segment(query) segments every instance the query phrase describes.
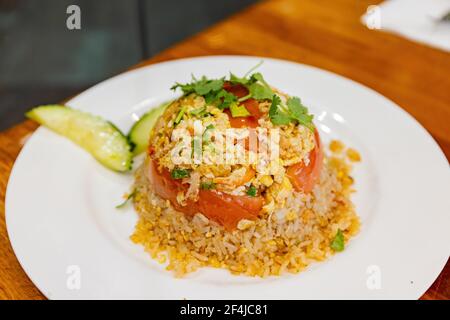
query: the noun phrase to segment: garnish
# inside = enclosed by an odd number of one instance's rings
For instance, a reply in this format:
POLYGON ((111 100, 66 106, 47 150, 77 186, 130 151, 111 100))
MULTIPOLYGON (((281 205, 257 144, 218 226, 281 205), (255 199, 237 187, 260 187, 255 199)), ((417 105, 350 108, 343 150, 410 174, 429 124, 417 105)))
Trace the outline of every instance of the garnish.
POLYGON ((61 105, 47 105, 35 107, 26 113, 27 117, 45 126, 55 132, 67 138, 88 152, 103 165, 113 170, 120 172, 125 172, 131 170, 133 160, 132 145, 127 137, 113 124, 109 121, 100 117, 75 109, 61 105))
POLYGON ((314 129, 313 122, 312 124, 313 116, 313 115, 308 114, 308 109, 302 104, 300 99, 297 97, 292 97, 288 99, 287 104, 292 116, 296 120, 301 124, 307 127, 312 130, 314 129))
POLYGON ((250 78, 250 83, 252 83, 248 86, 249 92, 250 90, 251 97, 257 100, 271 100, 274 94, 274 93, 270 86, 269 85, 264 79, 261 73, 254 73, 250 78))
POLYGON ((242 78, 238 77, 235 75, 231 73, 230 74, 230 82, 235 83, 243 84, 244 85, 248 84, 249 80, 248 76, 255 70, 258 68, 262 65, 264 61, 262 60, 259 62, 249 70, 248 70, 242 78))
POLYGON ((231 114, 233 118, 240 117, 246 117, 251 115, 249 111, 246 109, 244 105, 239 105, 236 103, 232 103, 230 106, 230 108, 231 114))
POLYGON ((176 168, 171 171, 171 177, 174 179, 181 179, 186 178, 190 176, 190 174, 189 170, 184 169, 180 169, 176 168))
POLYGON ((224 78, 216 79, 209 79, 203 75, 199 80, 193 76, 191 83, 177 83, 170 89, 175 90, 179 88, 183 91, 184 95, 188 95, 194 93, 205 98, 205 102, 208 104, 213 104, 222 109, 230 108, 231 105, 236 102, 241 102, 251 98, 258 100, 272 100, 273 95, 273 91, 260 73, 249 74, 262 64, 262 61, 251 69, 242 78, 230 73, 228 81, 224 78), (239 99, 233 94, 225 90, 223 87, 226 82, 228 82, 233 85, 239 84, 246 87, 249 92, 249 94, 239 99))
POLYGON ((279 96, 274 95, 272 101, 269 111, 269 116, 273 124, 278 125, 286 125, 292 122, 297 122, 305 126, 311 130, 314 130, 314 126, 312 122, 313 116, 308 113, 308 109, 303 105, 298 97, 292 97, 287 100, 286 104, 284 104, 279 96))
POLYGON ((272 101, 269 111, 269 116, 271 120, 272 123, 276 125, 284 125, 288 124, 291 120, 291 118, 285 113, 281 107, 281 99, 278 95, 274 95, 272 101))
POLYGON ((248 79, 246 75, 242 78, 238 77, 234 74, 230 74, 230 79, 229 81, 233 84, 239 84, 245 86, 249 90, 249 94, 239 99, 240 102, 244 101, 250 98, 253 98, 257 100, 272 100, 274 93, 270 86, 264 79, 261 73, 253 73, 248 79))
POLYGON ((186 111, 186 107, 183 106, 176 117, 174 121, 174 125, 175 125, 179 124, 183 117, 186 111))
POLYGON ((137 192, 136 191, 138 190, 134 189, 126 198, 122 203, 116 206, 117 210, 118 209, 125 207, 126 205, 129 201, 130 200, 135 196, 137 192))
POLYGON ((205 128, 205 129, 202 136, 202 141, 205 143, 209 143, 211 138, 211 131, 215 128, 214 125, 210 124, 205 128))
POLYGON ((230 77, 229 81, 234 84, 240 84, 244 85, 244 86, 248 84, 249 80, 250 79, 246 77, 248 76, 241 77, 243 78, 237 76, 232 73, 230 73, 230 77))
POLYGON ((198 117, 202 117, 206 115, 207 114, 206 107, 201 107, 197 109, 195 109, 190 111, 190 115, 192 115, 198 117))
POLYGON ((341 230, 342 229, 338 229, 337 233, 334 238, 330 245, 330 246, 334 251, 339 252, 344 250, 345 246, 344 240, 344 236, 341 230))
POLYGON ((247 191, 246 194, 252 197, 256 197, 257 191, 256 187, 252 185, 251 185, 247 191))
POLYGON ((202 150, 202 145, 201 138, 197 136, 194 136, 192 140, 191 146, 192 148, 191 157, 195 158, 194 159, 194 161, 199 161, 201 160, 202 150))
POLYGON ((216 184, 213 182, 202 182, 200 186, 201 189, 206 190, 211 190, 216 188, 216 184))
POLYGON ((157 120, 163 113, 166 110, 167 106, 171 104, 171 101, 164 103, 157 107, 152 109, 146 113, 133 125, 128 134, 128 138, 129 142, 135 146, 133 153, 135 156, 143 152, 148 149, 149 143, 149 135, 153 128, 157 120))
POLYGON ((201 96, 205 96, 211 92, 222 90, 224 82, 224 79, 209 79, 204 76, 198 81, 193 75, 192 78, 193 82, 184 84, 178 83, 171 87, 171 90, 175 90, 180 87, 185 95, 195 92, 197 94, 201 96))
MULTIPOLYGON (((176 83, 171 90, 181 89, 185 95, 193 93, 204 97, 206 103, 217 107, 222 110, 229 108, 233 117, 246 117, 251 115, 245 107, 239 104, 251 98, 260 101, 271 101, 271 106, 269 112, 269 116, 273 124, 278 125, 286 125, 292 122, 300 124, 314 131, 314 126, 312 122, 313 116, 308 113, 308 109, 303 105, 298 97, 291 97, 285 102, 273 91, 260 72, 251 73, 263 63, 261 62, 248 71, 243 77, 239 77, 231 72, 228 80, 224 78, 216 79, 209 79, 204 76, 199 80, 193 77, 191 83, 182 84, 176 83), (248 94, 238 99, 235 95, 227 91, 223 88, 224 84, 238 85, 243 86, 248 90, 248 94)), ((197 110, 193 115, 201 114, 202 110, 197 110)))
POLYGON ((214 98, 213 102, 215 102, 220 109, 225 109, 230 107, 230 105, 237 101, 237 97, 233 94, 226 91, 227 90, 221 89, 214 98))

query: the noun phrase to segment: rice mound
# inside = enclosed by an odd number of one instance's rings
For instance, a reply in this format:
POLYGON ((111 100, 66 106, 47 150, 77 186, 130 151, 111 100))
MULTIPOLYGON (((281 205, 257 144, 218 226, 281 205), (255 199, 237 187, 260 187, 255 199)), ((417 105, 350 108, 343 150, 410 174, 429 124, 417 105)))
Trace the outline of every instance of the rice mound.
MULTIPOLYGON (((264 277, 286 273, 297 273, 303 270, 313 261, 323 261, 335 252, 330 246, 339 229, 343 232, 345 243, 359 231, 360 222, 350 198, 353 181, 350 175, 351 166, 346 157, 341 154, 341 143, 333 142, 329 148, 337 153, 325 157, 320 179, 311 193, 307 194, 290 189, 284 190, 283 205, 271 210, 269 206, 256 221, 241 220, 236 230, 230 231, 199 213, 190 217, 174 209, 169 201, 161 198, 155 194, 145 173, 148 163, 147 161, 136 171, 134 205, 139 215, 139 219, 131 239, 137 244, 143 245, 153 258, 162 263, 167 264, 166 269, 172 270, 177 277, 181 277, 202 267, 224 268, 235 274, 264 277)), ((346 156, 351 159, 351 152, 346 156)))

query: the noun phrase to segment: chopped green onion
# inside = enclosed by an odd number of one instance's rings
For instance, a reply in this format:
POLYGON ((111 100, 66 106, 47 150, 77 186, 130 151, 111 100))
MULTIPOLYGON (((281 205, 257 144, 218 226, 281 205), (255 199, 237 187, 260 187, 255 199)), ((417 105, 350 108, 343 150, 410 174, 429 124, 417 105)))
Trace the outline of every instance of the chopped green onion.
POLYGON ((244 76, 244 78, 246 78, 254 71, 261 66, 264 62, 264 60, 259 61, 255 66, 254 66, 249 70, 248 70, 244 76))
POLYGON ((134 189, 121 204, 117 205, 116 208, 119 209, 125 207, 126 205, 129 201, 130 200, 136 195, 136 189, 134 189))
POLYGON ((191 145, 192 148, 191 157, 194 157, 194 161, 199 161, 201 160, 202 152, 202 141, 200 137, 196 136, 193 137, 191 145))
POLYGON ((201 182, 200 188, 205 190, 209 190, 214 189, 216 188, 216 184, 213 182, 203 182, 202 184, 201 182))
POLYGON ((192 110, 191 112, 190 110, 190 115, 196 116, 197 117, 201 117, 205 115, 206 115, 207 111, 206 113, 206 107, 200 107, 200 108, 192 110))
POLYGON ((340 228, 338 230, 333 240, 330 245, 333 250, 337 252, 343 251, 345 247, 344 238, 344 236, 340 228))
POLYGON ((210 124, 209 124, 204 131, 202 137, 203 142, 205 143, 209 143, 211 138, 211 132, 214 128, 214 125, 210 124))
POLYGON ((176 117, 174 121, 174 122, 175 125, 179 124, 183 117, 186 111, 186 107, 184 106, 183 106, 176 117))
POLYGON ((256 187, 252 185, 251 185, 247 191, 246 194, 252 197, 256 197, 257 191, 256 187))
POLYGON ((247 100, 252 97, 252 95, 250 92, 249 94, 238 99, 238 102, 242 102, 246 100, 247 100))
POLYGON ((251 115, 249 111, 246 109, 244 105, 239 105, 235 103, 230 104, 230 108, 231 114, 233 118, 238 117, 246 117, 251 115))
POLYGON ((174 179, 181 179, 186 178, 190 176, 190 174, 189 170, 183 169, 173 169, 171 173, 171 177, 174 179))

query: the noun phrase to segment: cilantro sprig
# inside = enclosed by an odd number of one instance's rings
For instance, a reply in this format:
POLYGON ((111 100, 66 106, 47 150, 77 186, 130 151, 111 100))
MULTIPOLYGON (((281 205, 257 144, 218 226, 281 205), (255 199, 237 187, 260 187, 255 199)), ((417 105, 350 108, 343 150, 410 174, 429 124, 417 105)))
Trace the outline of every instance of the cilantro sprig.
MULTIPOLYGON (((199 80, 193 76, 191 83, 177 83, 170 89, 175 90, 180 88, 185 95, 194 93, 198 95, 203 96, 207 104, 211 104, 216 106, 220 109, 230 109, 232 117, 246 117, 251 114, 247 110, 241 103, 251 98, 261 101, 270 101, 269 118, 274 125, 286 125, 290 123, 298 123, 314 131, 313 116, 308 113, 308 109, 303 105, 298 97, 291 97, 285 102, 276 94, 264 78, 260 72, 252 72, 263 63, 261 62, 251 69, 242 77, 230 73, 229 78, 209 79, 203 75, 199 80), (239 98, 232 93, 224 89, 225 84, 244 86, 248 90, 248 94, 239 98)), ((196 111, 190 113, 195 116, 203 116, 205 112, 196 111)))
POLYGON ((313 115, 308 114, 308 109, 303 105, 298 97, 292 97, 287 100, 285 105, 278 95, 274 95, 272 101, 269 111, 269 117, 272 123, 276 125, 286 125, 292 122, 297 122, 311 130, 314 130, 313 119, 313 115))
POLYGON ((176 83, 170 88, 173 90, 181 89, 185 96, 194 93, 205 98, 206 103, 210 104, 214 104, 221 109, 226 109, 235 104, 238 105, 242 102, 250 98, 258 100, 272 100, 274 93, 270 86, 265 80, 262 74, 258 72, 249 74, 262 64, 261 61, 260 63, 247 72, 243 77, 239 77, 231 73, 230 74, 229 79, 224 78, 216 79, 208 79, 207 77, 203 76, 199 79, 192 75, 192 81, 188 83, 176 83), (242 85, 250 92, 245 96, 238 99, 238 97, 224 89, 225 82, 234 85, 242 85))
POLYGON ((253 98, 257 100, 272 100, 274 93, 269 84, 265 80, 262 74, 258 72, 259 73, 253 73, 250 77, 245 76, 241 78, 231 73, 230 74, 230 78, 229 82, 232 84, 239 84, 245 86, 249 90, 249 94, 239 99, 240 102, 244 101, 250 98, 253 98))
POLYGON ((218 79, 209 79, 204 76, 200 79, 196 79, 193 75, 191 83, 182 84, 177 82, 171 88, 171 90, 175 90, 179 87, 185 95, 192 93, 195 93, 199 95, 204 96, 212 92, 222 90, 224 82, 224 78, 218 79))

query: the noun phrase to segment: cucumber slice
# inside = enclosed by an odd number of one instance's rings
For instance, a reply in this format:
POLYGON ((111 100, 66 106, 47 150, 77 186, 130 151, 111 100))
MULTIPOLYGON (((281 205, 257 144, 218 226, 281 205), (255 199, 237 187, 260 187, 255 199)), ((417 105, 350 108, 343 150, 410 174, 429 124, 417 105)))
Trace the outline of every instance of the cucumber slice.
POLYGON ((156 108, 152 109, 143 115, 133 126, 130 131, 128 135, 129 141, 135 146, 134 151, 134 155, 137 155, 145 151, 148 147, 149 141, 149 137, 152 129, 160 115, 162 115, 166 108, 171 102, 171 101, 162 104, 156 108))
POLYGON ((118 128, 111 123, 99 117, 84 112, 59 105, 47 105, 34 108, 25 114, 27 117, 47 127, 57 133, 69 139, 87 151, 103 165, 113 170, 123 172, 131 169, 133 156, 131 151, 131 147, 127 139, 118 128))

